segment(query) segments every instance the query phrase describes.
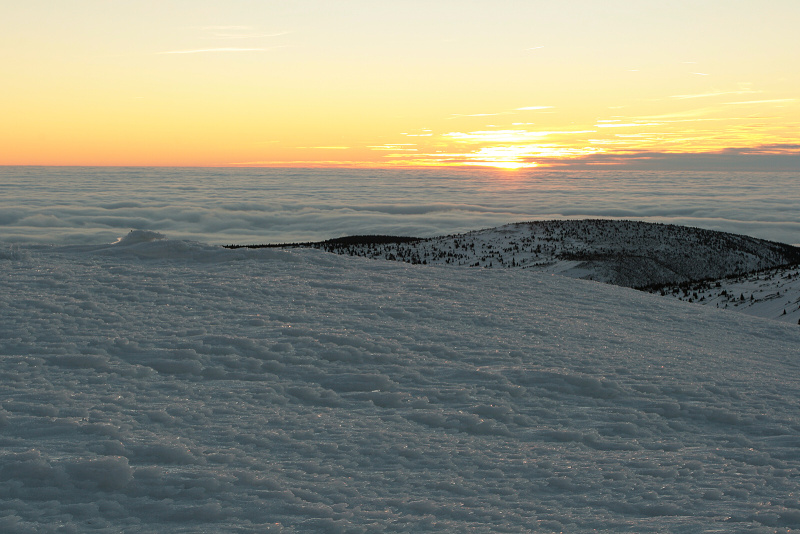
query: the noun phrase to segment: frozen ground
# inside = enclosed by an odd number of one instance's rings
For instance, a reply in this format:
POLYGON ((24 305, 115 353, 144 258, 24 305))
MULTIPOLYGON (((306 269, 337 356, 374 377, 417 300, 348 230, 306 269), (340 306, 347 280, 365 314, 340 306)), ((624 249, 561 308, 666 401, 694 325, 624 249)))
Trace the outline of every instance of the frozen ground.
POLYGON ((797 327, 703 307, 618 287, 521 269, 458 269, 338 256, 315 250, 227 250, 138 232, 114 246, 4 247, 0 256, 0 524, 1 532, 375 532, 380 531, 541 532, 784 532, 800 528, 800 393, 797 327))

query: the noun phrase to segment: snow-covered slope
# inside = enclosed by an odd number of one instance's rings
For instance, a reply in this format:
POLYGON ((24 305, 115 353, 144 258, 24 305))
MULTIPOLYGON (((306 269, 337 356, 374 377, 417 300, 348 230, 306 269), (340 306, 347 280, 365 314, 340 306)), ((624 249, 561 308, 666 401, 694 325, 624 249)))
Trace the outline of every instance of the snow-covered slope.
POLYGON ((356 236, 294 246, 309 246, 340 254, 401 261, 418 264, 513 268, 521 268, 604 282, 629 287, 645 288, 652 292, 676 297, 681 300, 705 304, 796 324, 800 321, 800 283, 796 283, 800 249, 788 245, 727 233, 680 226, 615 220, 572 220, 520 223, 457 235, 425 239, 391 236, 356 236), (740 297, 746 293, 746 303, 740 297))
POLYGON ((61 248, 6 247, 0 257, 0 526, 1 532, 456 532, 603 531, 628 532, 769 532, 800 528, 800 386, 797 355, 800 329, 622 288, 524 270, 449 269, 337 256, 314 250, 229 250, 138 234, 116 245, 61 248))
POLYGON ((689 302, 742 312, 750 315, 777 320, 797 325, 800 324, 800 265, 774 269, 711 281, 703 281, 678 285, 648 288, 651 292, 689 302))
POLYGON ((310 245, 332 252, 381 259, 399 260, 413 263, 492 267, 516 267, 556 273, 578 278, 591 279, 628 287, 639 287, 657 284, 675 284, 695 280, 717 278, 800 262, 800 249, 787 245, 734 234, 681 226, 618 220, 560 220, 519 223, 456 235, 424 239, 360 236, 330 240, 310 245))

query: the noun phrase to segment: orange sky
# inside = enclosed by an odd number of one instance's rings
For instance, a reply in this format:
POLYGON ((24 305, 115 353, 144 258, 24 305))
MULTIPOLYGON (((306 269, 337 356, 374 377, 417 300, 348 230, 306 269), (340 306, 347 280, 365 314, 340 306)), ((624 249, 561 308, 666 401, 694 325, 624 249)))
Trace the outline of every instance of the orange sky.
POLYGON ((484 1, 480 0, 394 1, 186 1, 28 0, 5 6, 0 21, 0 71, 4 74, 0 107, 0 165, 305 166, 487 165, 499 168, 628 165, 705 157, 704 166, 752 158, 800 169, 800 86, 799 1, 722 0, 659 2, 644 0, 484 1))

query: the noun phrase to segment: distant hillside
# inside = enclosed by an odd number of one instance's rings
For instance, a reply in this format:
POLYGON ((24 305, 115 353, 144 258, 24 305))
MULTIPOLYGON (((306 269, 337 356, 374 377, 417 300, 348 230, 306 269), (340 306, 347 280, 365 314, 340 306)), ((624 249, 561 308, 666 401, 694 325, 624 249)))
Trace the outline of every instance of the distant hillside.
POLYGON ((739 276, 728 277, 716 280, 707 280, 647 288, 650 292, 688 302, 741 312, 746 314, 800 325, 800 264, 766 270, 739 276))
POLYGON ((562 220, 519 223, 461 234, 424 239, 386 236, 356 236, 302 245, 322 249, 333 253, 421 264, 443 264, 474 267, 531 269, 636 288, 722 278, 787 265, 800 263, 800 249, 789 245, 734 234, 681 226, 618 220, 562 220))

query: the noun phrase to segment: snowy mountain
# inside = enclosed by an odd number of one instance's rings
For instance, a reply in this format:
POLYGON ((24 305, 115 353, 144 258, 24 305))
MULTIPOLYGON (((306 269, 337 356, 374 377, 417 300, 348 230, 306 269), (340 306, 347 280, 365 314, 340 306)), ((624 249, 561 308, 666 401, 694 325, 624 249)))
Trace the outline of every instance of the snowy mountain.
POLYGON ((792 246, 734 234, 681 226, 620 220, 560 220, 519 223, 462 234, 424 239, 388 236, 354 236, 296 246, 310 246, 339 254, 400 261, 416 264, 443 264, 461 266, 528 269, 599 281, 629 287, 675 284, 699 280, 716 279, 800 262, 800 249, 792 246))
MULTIPOLYGON (((800 528, 800 417, 797 357, 800 328, 676 301, 638 291, 520 269, 447 269, 326 254, 318 250, 224 249, 138 231, 114 245, 61 247, 17 246, 0 251, 0 532, 98 532, 784 532, 800 528)), ((522 252, 512 258, 533 265, 522 252)))
POLYGON ((385 236, 352 236, 315 243, 287 245, 311 247, 339 254, 420 264, 502 268, 517 268, 558 274, 642 289, 679 299, 797 324, 800 320, 800 249, 784 244, 734 234, 681 226, 614 220, 562 220, 520 223, 462 234, 424 239, 411 237, 385 236))

